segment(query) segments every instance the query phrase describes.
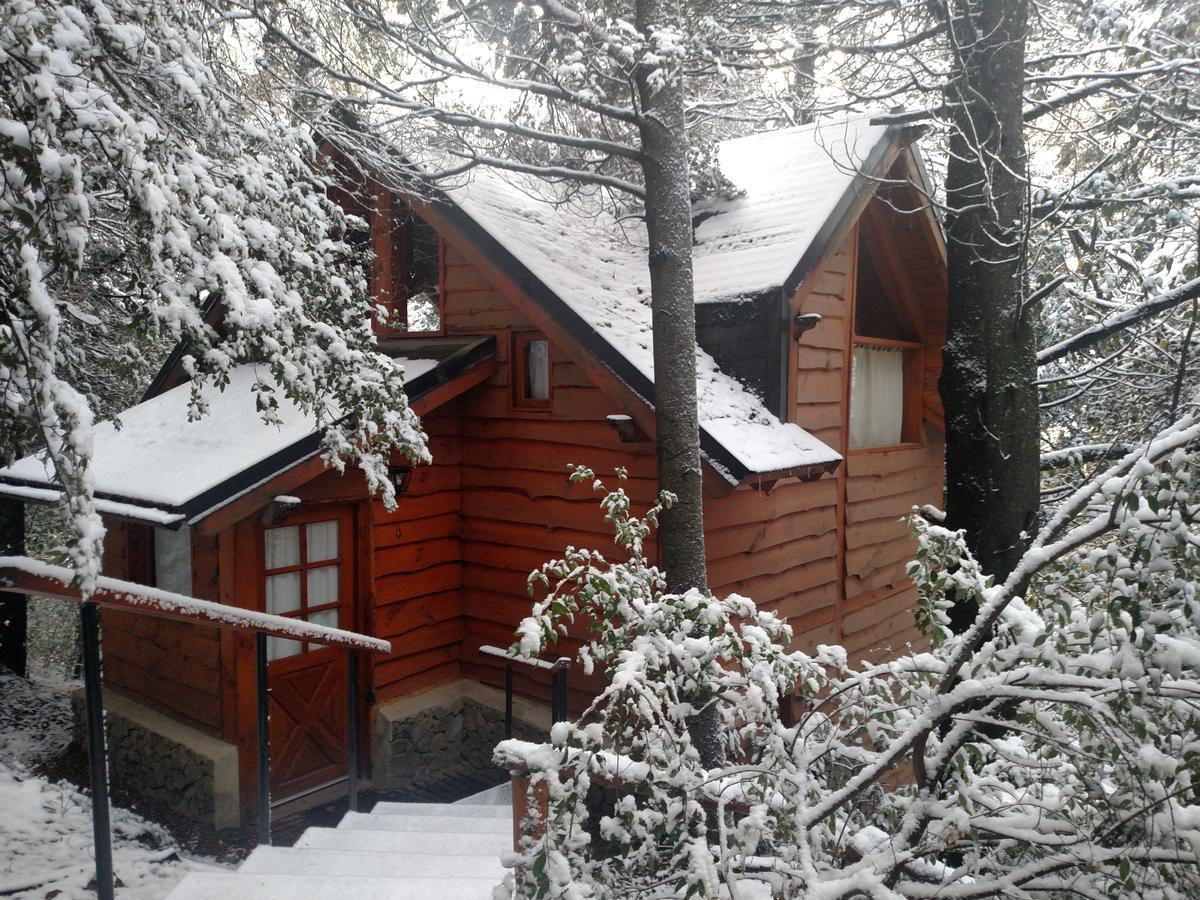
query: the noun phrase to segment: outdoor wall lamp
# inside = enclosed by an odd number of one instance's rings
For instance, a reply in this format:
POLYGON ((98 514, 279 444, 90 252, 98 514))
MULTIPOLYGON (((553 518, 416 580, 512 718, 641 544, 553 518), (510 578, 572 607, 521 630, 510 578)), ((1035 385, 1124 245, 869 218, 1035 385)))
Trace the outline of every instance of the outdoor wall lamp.
POLYGON ((411 467, 389 467, 389 476, 394 488, 395 494, 400 495, 406 493, 411 479, 411 467))

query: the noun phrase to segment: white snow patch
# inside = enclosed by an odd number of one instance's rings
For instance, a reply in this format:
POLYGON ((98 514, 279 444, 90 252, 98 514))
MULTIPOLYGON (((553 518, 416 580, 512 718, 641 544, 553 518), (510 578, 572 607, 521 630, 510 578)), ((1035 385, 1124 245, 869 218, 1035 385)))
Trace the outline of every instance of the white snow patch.
MULTIPOLYGON (((317 422, 276 390, 278 426, 265 423, 257 407, 255 385, 272 383, 268 372, 251 364, 234 368, 224 391, 209 383, 201 388, 201 401, 208 411, 195 421, 187 421, 192 392, 190 384, 181 385, 138 404, 120 415, 120 429, 112 422, 99 423, 94 430, 94 454, 90 468, 96 492, 165 507, 178 507, 320 430, 317 422)), ((51 465, 42 456, 29 456, 0 471, 0 477, 53 486, 55 481, 51 465)), ((101 511, 147 519, 156 515, 163 525, 179 521, 178 515, 112 501, 96 501, 101 511)), ((407 379, 413 379, 433 369, 437 363, 429 359, 402 360, 407 379)), ((2 493, 16 497, 14 486, 4 485, 2 493)))
MULTIPOLYGON (((96 893, 87 886, 94 876, 93 847, 90 798, 66 783, 52 783, 15 765, 0 761, 0 888, 0 894, 28 900, 55 897, 59 900, 90 900, 96 893)), ((189 871, 216 866, 210 861, 184 861, 165 830, 127 810, 113 806, 112 813, 114 870, 122 885, 115 893, 120 900, 161 900, 189 871)))

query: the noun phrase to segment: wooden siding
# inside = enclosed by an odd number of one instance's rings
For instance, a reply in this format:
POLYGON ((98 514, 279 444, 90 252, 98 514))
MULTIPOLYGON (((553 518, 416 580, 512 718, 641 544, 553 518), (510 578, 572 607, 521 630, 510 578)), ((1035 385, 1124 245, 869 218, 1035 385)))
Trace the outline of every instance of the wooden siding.
MULTIPOLYGON (((829 515, 835 532, 831 559, 823 561, 835 571, 824 592, 790 599, 802 612, 789 614, 801 647, 828 640, 843 644, 851 654, 881 657, 922 641, 911 615, 917 596, 905 569, 916 551, 903 518, 915 504, 941 504, 944 454, 943 418, 937 384, 945 332, 945 287, 935 245, 927 239, 919 217, 880 210, 878 203, 873 211, 888 247, 869 245, 860 251, 858 228, 853 229, 808 278, 793 301, 793 313, 818 313, 822 321, 797 341, 791 357, 793 380, 790 393, 794 419, 847 458, 835 475, 822 481, 833 493, 829 515), (856 259, 858 252, 875 252, 903 259, 910 280, 906 289, 920 306, 923 347, 921 371, 922 441, 893 449, 852 451, 848 447, 848 421, 856 259)), ((911 209, 914 199, 892 197, 892 202, 906 202, 911 209)))
MULTIPOLYGON (((610 531, 591 486, 570 484, 568 465, 587 464, 610 484, 616 484, 612 469, 625 466, 630 476, 624 487, 639 504, 648 504, 655 493, 654 443, 623 444, 605 419, 619 410, 560 345, 551 343, 551 403, 547 410, 514 409, 511 395, 508 333, 533 329, 533 324, 465 258, 449 248, 446 257, 445 321, 448 334, 496 332, 498 367, 494 377, 461 398, 461 519, 463 636, 460 655, 463 673, 493 686, 503 687, 504 664, 478 651, 480 644, 507 646, 514 640, 514 629, 530 610, 527 575, 572 544, 614 553, 610 531)), ((515 673, 516 689, 542 703, 548 702, 549 682, 543 675, 532 676, 519 665, 515 673)), ((572 707, 579 708, 597 685, 575 672, 570 679, 572 707)), ((555 651, 567 655, 577 647, 582 624, 555 651)))
POLYGON ((838 593, 836 483, 831 477, 814 482, 788 481, 777 485, 768 493, 743 486, 726 498, 708 498, 705 505, 706 537, 710 585, 718 595, 736 591, 755 601, 760 607, 778 612, 789 620, 796 635, 796 646, 808 650, 836 640, 836 618, 838 593))
POLYGON ((392 655, 372 658, 374 699, 379 702, 455 678, 459 673, 459 646, 465 634, 462 616, 462 579, 460 525, 461 491, 459 422, 456 401, 423 419, 434 463, 414 469, 406 492, 397 498, 396 510, 387 511, 380 500, 371 500, 369 546, 364 553, 372 565, 369 633, 393 642, 392 655))
MULTIPOLYGON (((103 672, 105 686, 213 736, 222 736, 222 695, 220 683, 220 634, 218 628, 106 609, 102 610, 103 672)), ((105 575, 149 584, 153 583, 153 534, 149 527, 108 520, 103 565, 105 575)), ((217 597, 216 541, 195 537, 192 545, 193 595, 211 600, 217 597)))

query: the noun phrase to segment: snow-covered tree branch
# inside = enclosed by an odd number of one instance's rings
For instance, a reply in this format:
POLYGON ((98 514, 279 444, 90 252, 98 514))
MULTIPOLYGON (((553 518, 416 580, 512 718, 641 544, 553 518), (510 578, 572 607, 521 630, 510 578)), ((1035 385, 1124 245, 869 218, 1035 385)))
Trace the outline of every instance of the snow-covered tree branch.
POLYGON ((407 406, 401 373, 374 346, 360 266, 342 240, 348 223, 339 209, 325 197, 323 175, 315 169, 316 149, 307 131, 256 118, 231 72, 218 66, 204 35, 204 10, 183 2, 11 2, 0 5, 0 273, 0 430, 4 455, 42 450, 53 464, 74 524, 73 563, 86 589, 98 572, 103 529, 93 507, 88 469, 95 404, 84 369, 88 345, 146 335, 188 346, 182 365, 195 376, 195 398, 206 381, 223 384, 231 367, 245 361, 261 363, 258 406, 269 422, 280 395, 297 403, 328 429, 324 448, 331 464, 359 463, 374 488, 391 497, 385 466, 394 449, 423 459, 424 436, 407 406), (115 315, 96 316, 98 297, 115 308, 115 315), (221 326, 214 328, 208 310, 219 305, 221 326))
POLYGON ((993 584, 971 557, 960 534, 917 515, 912 521, 922 549, 913 565, 933 650, 874 665, 853 661, 838 647, 820 647, 815 655, 787 651, 789 627, 745 598, 669 594, 641 548, 661 509, 636 519, 622 489, 607 494, 602 506, 629 561, 613 562, 592 551, 574 550, 530 576, 545 598, 521 628, 520 651, 537 655, 581 619, 595 624, 595 635, 580 652, 585 666, 604 665, 608 686, 576 723, 556 725, 550 745, 501 744, 497 759, 527 768, 549 788, 545 833, 527 843, 513 885, 521 897, 719 896, 749 896, 755 882, 781 897, 1191 896, 1200 886, 1200 811, 1194 791, 1200 687, 1197 509, 1191 494, 1200 426, 1190 414, 1085 483, 1055 511, 1005 583, 993 584), (727 763, 714 769, 701 766, 686 726, 687 697, 705 693, 719 710, 727 763), (949 632, 945 612, 954 595, 977 599, 980 615, 963 634, 949 632), (780 700, 798 688, 809 702, 793 724, 780 718, 780 700))

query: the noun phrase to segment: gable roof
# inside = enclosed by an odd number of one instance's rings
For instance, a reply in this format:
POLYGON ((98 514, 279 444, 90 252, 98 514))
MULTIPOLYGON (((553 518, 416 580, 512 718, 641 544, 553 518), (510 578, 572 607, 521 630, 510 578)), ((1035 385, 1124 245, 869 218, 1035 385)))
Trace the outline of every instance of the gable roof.
MULTIPOLYGON (((441 188, 451 220, 494 259, 548 313, 652 407, 655 398, 649 276, 644 225, 639 219, 618 220, 596 194, 577 191, 569 195, 533 176, 475 168, 462 183, 441 188)), ((828 238, 868 179, 900 132, 862 116, 790 129, 724 142, 717 155, 724 174, 741 192, 738 197, 700 202, 693 257, 696 302, 730 301, 779 290, 781 302, 823 250, 822 239, 828 238)), ((779 420, 749 388, 721 369, 704 348, 697 347, 698 408, 703 456, 733 485, 755 476, 827 471, 839 463, 842 456, 797 425, 779 420)))
MULTIPOLYGON (((224 391, 209 383, 201 387, 201 400, 208 412, 199 419, 187 421, 192 387, 185 382, 151 397, 120 414, 120 429, 111 421, 96 425, 90 471, 100 512, 169 527, 197 521, 270 479, 319 453, 324 430, 282 394, 277 395, 279 425, 266 425, 256 406, 255 385, 271 379, 268 372, 249 363, 232 369, 224 391)), ((494 354, 494 337, 462 341, 431 340, 394 342, 390 355, 405 367, 405 392, 414 404, 494 354)), ((0 470, 0 496, 43 502, 56 501, 59 493, 51 464, 42 455, 30 455, 0 470)))
MULTIPOLYGON (((640 218, 619 221, 597 197, 580 191, 568 197, 538 178, 477 168, 460 184, 442 188, 436 208, 586 350, 652 408, 655 398, 649 277, 644 226, 640 218)), ((722 172, 740 193, 698 202, 693 254, 697 303, 729 303, 779 291, 781 311, 859 195, 869 188, 888 150, 899 142, 903 129, 874 125, 864 116, 794 128, 724 142, 717 153, 722 172)), ((210 414, 195 422, 185 421, 190 387, 172 384, 170 360, 143 402, 122 414, 120 431, 109 422, 98 427, 92 469, 100 511, 169 526, 198 520, 318 453, 322 431, 281 397, 281 427, 262 424, 250 390, 257 377, 250 365, 234 371, 228 391, 205 388, 210 414)), ((780 421, 748 387, 720 368, 704 348, 697 347, 698 404, 701 450, 707 462, 731 484, 792 474, 813 478, 836 467, 842 456, 796 424, 780 421)), ((437 339, 384 342, 384 349, 406 363, 409 401, 424 397, 436 406, 435 390, 494 354, 494 337, 480 340, 444 339, 436 352, 437 339)), ((0 495, 43 502, 59 499, 54 477, 39 457, 29 457, 0 472, 0 495)))

